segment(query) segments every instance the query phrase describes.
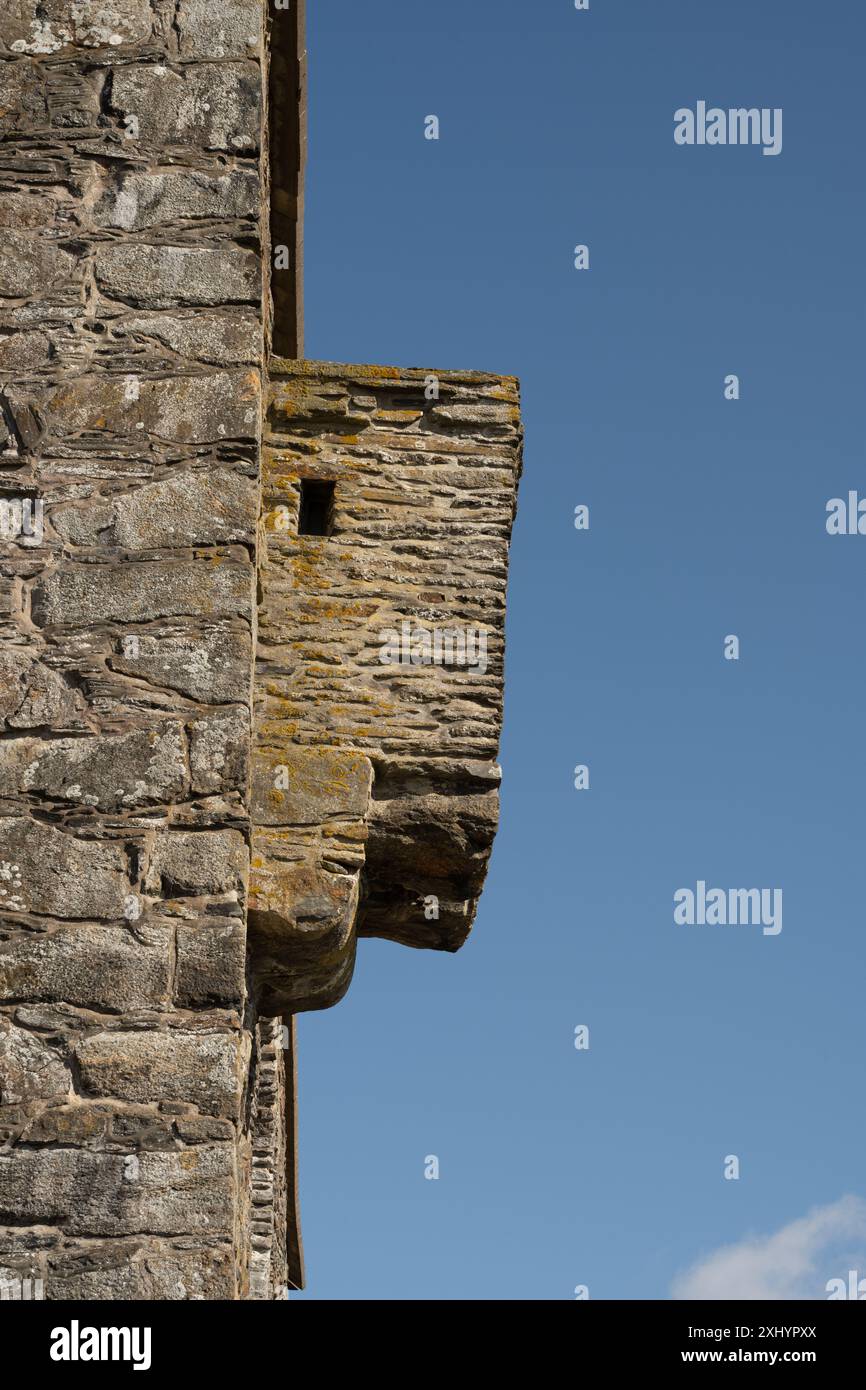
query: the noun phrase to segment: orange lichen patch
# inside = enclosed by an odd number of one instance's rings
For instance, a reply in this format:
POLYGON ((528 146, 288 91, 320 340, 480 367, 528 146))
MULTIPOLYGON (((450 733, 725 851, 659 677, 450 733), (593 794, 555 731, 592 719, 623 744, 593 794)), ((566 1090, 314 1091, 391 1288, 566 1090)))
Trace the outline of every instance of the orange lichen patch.
POLYGON ((285 694, 285 676, 279 678, 256 683, 259 689, 264 689, 265 693, 272 697, 273 701, 283 706, 283 713, 297 714, 301 712, 301 705, 288 699, 285 694))
POLYGON ((289 568, 297 579, 307 578, 314 580, 321 578, 322 561, 327 559, 325 542, 327 538, 314 538, 306 536, 293 537, 296 544, 292 553, 287 558, 289 568))
POLYGON ((307 659, 311 662, 331 667, 344 664, 342 655, 336 654, 324 646, 314 646, 310 645, 305 652, 307 659))
POLYGON ((266 500, 267 505, 276 505, 287 500, 297 501, 299 479, 297 475, 271 475, 263 476, 263 489, 267 495, 266 500))
POLYGON ((279 741, 287 743, 297 738, 300 726, 297 722, 288 721, 278 718, 272 719, 257 719, 256 724, 257 733, 264 739, 279 741))
POLYGON ((315 589, 326 590, 332 587, 332 582, 327 576, 320 574, 309 564, 301 561, 296 556, 291 558, 291 566, 293 575, 292 586, 302 590, 311 590, 315 589))
POLYGON ((381 604, 376 600, 367 601, 346 599, 341 601, 320 599, 314 596, 307 596, 299 605, 302 612, 310 613, 314 618, 347 619, 370 617, 379 610, 381 604))
POLYGON ((286 503, 279 503, 269 507, 261 515, 266 528, 277 536, 283 535, 287 540, 293 540, 294 536, 290 533, 289 526, 293 516, 297 516, 297 509, 288 507, 286 503))
POLYGON ((243 401, 249 400, 258 397, 260 390, 260 380, 259 373, 255 370, 250 370, 244 374, 242 387, 240 392, 239 399, 243 401))

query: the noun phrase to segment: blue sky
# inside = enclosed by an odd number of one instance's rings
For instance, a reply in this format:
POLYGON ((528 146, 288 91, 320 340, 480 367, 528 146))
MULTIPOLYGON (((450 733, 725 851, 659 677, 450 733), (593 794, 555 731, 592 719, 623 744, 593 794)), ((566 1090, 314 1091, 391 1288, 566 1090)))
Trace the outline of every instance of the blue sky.
MULTIPOLYGON (((810 1212, 863 1196, 863 538, 826 535, 826 501, 866 485, 863 454, 864 10, 846 0, 593 0, 586 14, 566 0, 436 0, 313 0, 309 7, 310 129, 306 241, 307 356, 314 358, 517 373, 522 383, 527 448, 510 574, 502 823, 473 936, 454 957, 365 940, 347 1000, 300 1022, 302 1215, 310 1298, 569 1299, 585 1283, 592 1298, 667 1298, 685 1269, 722 1248, 805 1221, 810 1212), (673 143, 674 110, 697 104, 783 108, 784 148, 775 159, 752 147, 682 148, 673 143), (673 892, 701 879, 713 886, 782 888, 784 928, 674 926, 673 892), (723 400, 726 374, 740 375, 741 400, 723 400), (573 530, 576 504, 590 505, 590 531, 573 530), (575 244, 590 246, 590 271, 573 269, 575 244), (590 766, 590 790, 573 790, 575 764, 590 766), (439 115, 440 141, 424 140, 424 116, 439 115), (738 634, 740 661, 723 660, 723 639, 738 634), (576 1025, 590 1025, 590 1050, 574 1050, 576 1025), (440 1180, 424 1180, 425 1155, 440 1157, 440 1180), (740 1180, 722 1178, 727 1154, 740 1157, 740 1180)), ((864 1248, 859 1219, 828 1223, 845 1256, 817 1251, 801 1288, 814 1296, 864 1248)))

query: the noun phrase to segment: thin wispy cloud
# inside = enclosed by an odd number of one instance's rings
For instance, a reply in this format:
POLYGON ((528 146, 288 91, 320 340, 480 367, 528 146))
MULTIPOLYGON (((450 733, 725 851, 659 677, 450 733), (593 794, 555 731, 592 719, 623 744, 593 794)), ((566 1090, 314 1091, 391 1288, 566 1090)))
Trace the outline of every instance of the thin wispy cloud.
POLYGON ((827 1281, 836 1278, 847 1279, 849 1269, 856 1269, 866 1276, 866 1200, 848 1195, 833 1204, 818 1208, 769 1235, 748 1237, 709 1253, 673 1281, 671 1296, 675 1299, 768 1300, 827 1299, 827 1281))

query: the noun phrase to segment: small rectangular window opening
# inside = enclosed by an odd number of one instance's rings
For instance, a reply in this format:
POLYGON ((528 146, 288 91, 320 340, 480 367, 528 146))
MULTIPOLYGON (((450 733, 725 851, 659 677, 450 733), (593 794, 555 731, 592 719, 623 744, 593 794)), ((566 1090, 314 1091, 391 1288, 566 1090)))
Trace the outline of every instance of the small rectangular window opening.
POLYGON ((331 534, 333 519, 335 483, 331 481, 303 479, 300 486, 300 505, 298 531, 298 535, 327 536, 331 534))

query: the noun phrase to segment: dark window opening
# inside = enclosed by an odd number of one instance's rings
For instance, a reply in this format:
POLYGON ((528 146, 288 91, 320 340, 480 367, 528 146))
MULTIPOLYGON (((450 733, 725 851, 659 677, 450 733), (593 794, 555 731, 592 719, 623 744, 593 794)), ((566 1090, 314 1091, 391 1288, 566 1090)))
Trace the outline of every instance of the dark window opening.
POLYGON ((335 485, 334 481, 326 481, 305 479, 301 481, 298 535, 327 536, 331 534, 333 519, 335 485))

